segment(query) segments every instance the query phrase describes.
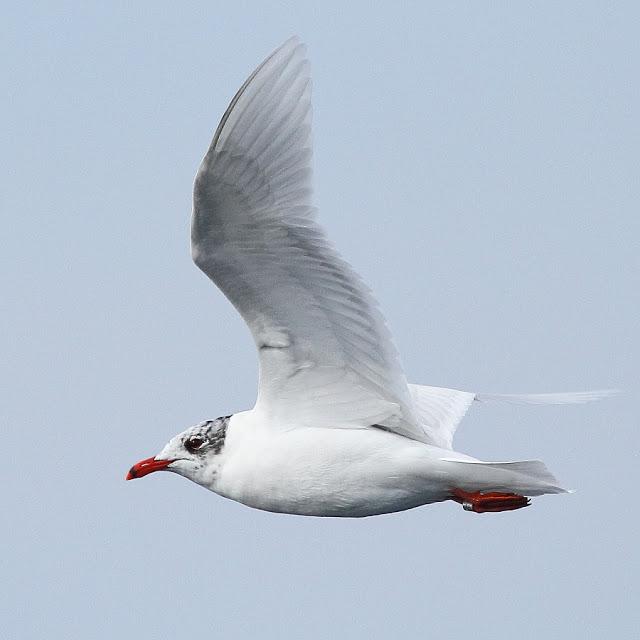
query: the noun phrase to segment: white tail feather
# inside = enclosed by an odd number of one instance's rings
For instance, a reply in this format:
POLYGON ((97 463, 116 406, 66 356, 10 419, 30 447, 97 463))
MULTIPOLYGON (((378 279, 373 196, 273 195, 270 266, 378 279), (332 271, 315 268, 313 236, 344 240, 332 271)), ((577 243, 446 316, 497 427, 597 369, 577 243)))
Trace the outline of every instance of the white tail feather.
POLYGON ((464 486, 459 487, 466 490, 495 491, 502 491, 513 492, 528 496, 533 496, 546 494, 569 493, 566 489, 560 487, 557 480, 541 460, 529 460, 506 462, 486 462, 453 458, 443 458, 445 461, 461 465, 460 470, 465 469, 459 476, 464 486))

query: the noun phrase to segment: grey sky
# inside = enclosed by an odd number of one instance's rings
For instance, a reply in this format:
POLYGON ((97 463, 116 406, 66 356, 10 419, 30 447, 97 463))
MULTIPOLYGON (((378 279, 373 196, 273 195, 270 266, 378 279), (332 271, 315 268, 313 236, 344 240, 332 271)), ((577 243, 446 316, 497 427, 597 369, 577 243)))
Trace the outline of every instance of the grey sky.
POLYGON ((1 102, 3 169, 0 333, 2 337, 3 509, 0 611, 6 638, 384 638, 505 638, 631 637, 638 626, 638 361, 639 40, 640 12, 636 3, 320 3, 185 2, 15 3, 3 9, 0 38, 5 97, 1 102), (226 501, 170 473, 127 484, 123 476, 132 462, 156 453, 168 438, 195 422, 252 406, 257 370, 252 342, 239 316, 189 260, 188 236, 192 178, 223 110, 252 67, 293 32, 307 41, 314 79, 316 201, 331 238, 373 289, 388 319, 411 381, 481 391, 555 391, 618 387, 628 390, 624 399, 577 407, 474 407, 458 433, 456 448, 490 460, 540 457, 576 495, 543 497, 523 512, 478 516, 449 503, 360 521, 308 519, 263 513, 226 501))

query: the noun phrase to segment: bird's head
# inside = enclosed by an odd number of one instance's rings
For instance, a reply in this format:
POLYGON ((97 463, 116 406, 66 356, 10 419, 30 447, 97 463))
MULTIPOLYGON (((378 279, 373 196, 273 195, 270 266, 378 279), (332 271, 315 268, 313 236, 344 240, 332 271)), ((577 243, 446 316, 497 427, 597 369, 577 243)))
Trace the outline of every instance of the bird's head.
POLYGON ((140 478, 155 471, 164 470, 177 473, 201 485, 210 486, 214 481, 217 468, 216 457, 220 454, 224 447, 227 430, 231 416, 227 416, 202 422, 188 429, 171 439, 157 455, 134 464, 126 475, 127 480, 140 478))

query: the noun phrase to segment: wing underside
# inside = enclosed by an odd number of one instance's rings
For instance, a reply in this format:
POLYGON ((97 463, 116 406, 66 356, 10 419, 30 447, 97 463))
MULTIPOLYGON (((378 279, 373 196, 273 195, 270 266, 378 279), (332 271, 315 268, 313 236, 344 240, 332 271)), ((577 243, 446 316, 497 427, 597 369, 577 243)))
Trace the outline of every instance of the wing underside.
POLYGON ((400 361, 383 318, 367 287, 332 247, 318 224, 311 199, 311 83, 303 45, 292 38, 265 60, 236 94, 221 122, 195 179, 192 248, 195 263, 224 293, 247 322, 259 352, 260 380, 256 408, 269 416, 271 422, 282 424, 363 427, 377 422, 407 437, 425 441, 426 435, 418 423, 400 361))

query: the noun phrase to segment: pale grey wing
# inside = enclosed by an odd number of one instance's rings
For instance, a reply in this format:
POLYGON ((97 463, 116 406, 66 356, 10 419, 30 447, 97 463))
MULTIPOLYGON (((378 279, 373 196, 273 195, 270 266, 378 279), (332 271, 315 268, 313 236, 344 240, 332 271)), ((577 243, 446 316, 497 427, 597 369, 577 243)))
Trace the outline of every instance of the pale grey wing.
POLYGON ((360 427, 378 423, 408 437, 421 440, 426 437, 414 415, 413 406, 401 365, 383 318, 365 285, 331 246, 315 219, 316 213, 311 204, 311 83, 304 47, 296 38, 288 40, 262 63, 239 90, 224 115, 195 179, 192 248, 195 263, 224 293, 247 322, 259 350, 260 380, 256 409, 269 417, 269 423, 289 427, 298 425, 360 427))

